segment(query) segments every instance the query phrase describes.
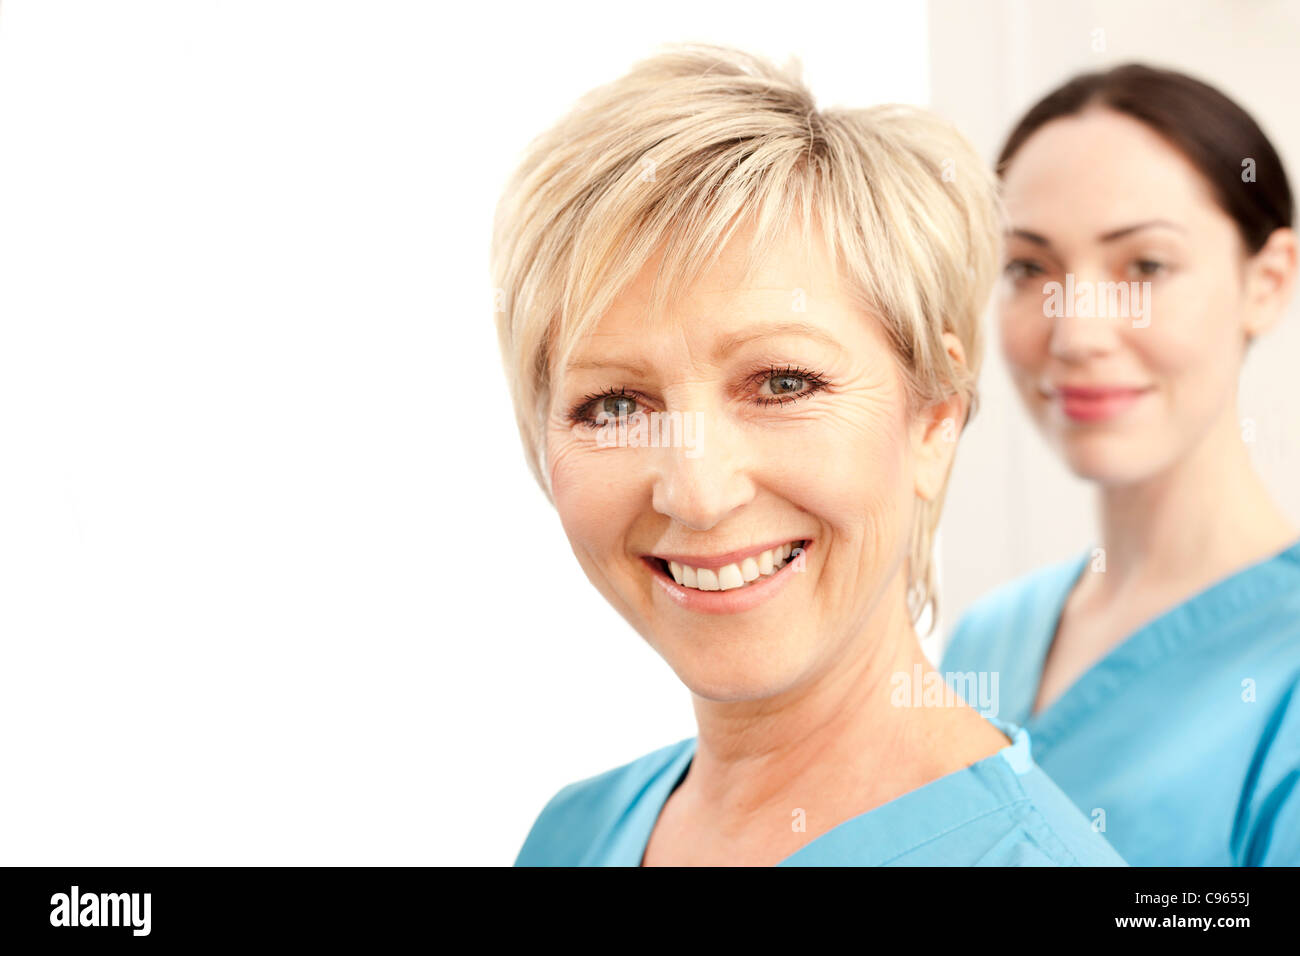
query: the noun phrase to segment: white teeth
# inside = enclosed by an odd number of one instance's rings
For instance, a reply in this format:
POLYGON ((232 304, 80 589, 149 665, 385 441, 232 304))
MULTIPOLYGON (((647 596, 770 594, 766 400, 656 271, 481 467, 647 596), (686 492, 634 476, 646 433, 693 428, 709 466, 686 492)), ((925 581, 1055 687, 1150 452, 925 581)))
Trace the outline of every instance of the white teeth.
POLYGON ((803 541, 796 541, 762 552, 756 556, 748 557, 738 564, 730 564, 718 569, 698 569, 675 562, 668 562, 670 572, 675 581, 681 586, 701 590, 728 590, 743 587, 759 578, 773 574, 787 563, 794 549, 803 545, 803 541))
POLYGON ((718 579, 720 589, 725 590, 743 586, 745 582, 739 566, 735 564, 729 564, 718 570, 718 579))

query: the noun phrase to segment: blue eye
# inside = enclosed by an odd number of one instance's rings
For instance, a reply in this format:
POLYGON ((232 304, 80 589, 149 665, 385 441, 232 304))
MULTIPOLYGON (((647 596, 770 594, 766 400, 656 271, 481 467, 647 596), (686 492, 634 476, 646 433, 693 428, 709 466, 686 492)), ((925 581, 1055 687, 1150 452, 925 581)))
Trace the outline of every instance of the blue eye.
POLYGON ((799 399, 808 397, 826 386, 827 382, 817 373, 788 365, 784 369, 770 368, 759 377, 759 385, 768 384, 773 392, 769 395, 759 395, 763 405, 786 405, 799 399))
POLYGON ((621 394, 606 397, 600 403, 599 413, 615 418, 624 418, 631 415, 636 406, 636 401, 629 396, 621 394))
POLYGON ((635 413, 640 400, 625 388, 611 389, 598 393, 590 394, 582 398, 569 412, 567 416, 570 423, 582 425, 595 429, 619 420, 629 420, 635 413))
MULTIPOLYGON (((762 406, 785 404, 809 397, 827 386, 828 382, 816 372, 801 367, 789 366, 767 366, 747 376, 742 387, 746 392, 757 385, 758 392, 752 403, 762 406)), ((625 388, 612 388, 584 396, 566 413, 569 423, 595 429, 620 421, 626 421, 643 412, 639 407, 644 404, 640 395, 625 388)))

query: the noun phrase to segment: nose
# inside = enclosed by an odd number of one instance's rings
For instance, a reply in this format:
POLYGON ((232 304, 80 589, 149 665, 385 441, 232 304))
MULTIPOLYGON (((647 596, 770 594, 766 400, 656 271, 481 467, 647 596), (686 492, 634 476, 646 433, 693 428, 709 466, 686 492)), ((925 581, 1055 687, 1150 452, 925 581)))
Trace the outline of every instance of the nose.
POLYGON ((1097 296, 1104 296, 1102 282, 1106 281, 1099 272, 1075 272, 1067 285, 1057 314, 1052 316, 1053 323, 1049 346, 1050 355, 1064 362, 1079 363, 1089 358, 1105 355, 1116 349, 1119 339, 1115 317, 1107 314, 1097 296), (1085 292, 1085 288, 1091 291, 1091 308, 1085 292))
POLYGON ((688 412, 682 413, 695 423, 696 440, 694 449, 676 446, 651 450, 654 473, 652 503, 654 509, 693 530, 702 531, 715 527, 754 499, 756 486, 752 472, 754 457, 752 445, 739 424, 727 420, 720 411, 688 412))

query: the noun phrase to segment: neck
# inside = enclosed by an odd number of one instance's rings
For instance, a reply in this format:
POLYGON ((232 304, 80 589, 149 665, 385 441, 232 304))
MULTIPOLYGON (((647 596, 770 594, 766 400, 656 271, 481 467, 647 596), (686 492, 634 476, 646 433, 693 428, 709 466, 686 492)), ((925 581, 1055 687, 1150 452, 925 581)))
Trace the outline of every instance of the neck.
POLYGON ((882 802, 991 754, 1009 741, 969 707, 899 707, 890 702, 896 674, 930 674, 933 669, 922 653, 906 607, 901 574, 859 634, 817 674, 782 694, 759 701, 723 702, 694 698, 699 730, 696 755, 688 780, 698 805, 713 805, 719 814, 736 821, 769 812, 775 804, 788 817, 790 806, 803 806, 824 794, 836 793, 871 804, 873 795, 882 802))
POLYGON ((1135 484, 1103 487, 1099 499, 1100 524, 1108 574, 1090 577, 1104 578, 1107 590, 1116 590, 1133 581, 1177 581, 1224 573, 1251 564, 1285 548, 1298 535, 1294 526, 1273 500, 1250 461, 1246 446, 1239 437, 1235 404, 1228 407, 1191 453, 1155 476, 1135 484))

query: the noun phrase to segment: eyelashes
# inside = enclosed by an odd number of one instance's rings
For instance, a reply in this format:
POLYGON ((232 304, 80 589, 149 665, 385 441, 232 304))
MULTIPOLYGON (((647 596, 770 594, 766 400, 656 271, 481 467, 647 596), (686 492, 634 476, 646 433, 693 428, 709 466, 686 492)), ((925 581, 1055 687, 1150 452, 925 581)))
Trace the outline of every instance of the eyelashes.
MULTIPOLYGON (((623 387, 607 389, 603 391, 586 395, 567 414, 568 421, 572 424, 581 424, 593 428, 600 427, 604 422, 592 419, 590 415, 592 406, 613 399, 627 399, 632 402, 640 401, 638 394, 623 387)), ((628 417, 630 413, 619 414, 615 412, 615 417, 628 417)))
MULTIPOLYGON (((768 386, 770 393, 756 395, 750 402, 760 407, 789 404, 810 397, 829 385, 826 379, 817 372, 795 365, 771 365, 758 370, 745 377, 742 387, 768 386), (793 382, 802 387, 791 388, 793 382)), ((570 424, 583 425, 593 429, 601 427, 616 419, 631 417, 633 406, 645 403, 645 396, 640 392, 619 386, 588 394, 571 407, 566 416, 570 424)))
POLYGON ((1019 258, 1008 261, 1003 269, 1003 274, 1014 282, 1035 277, 1045 274, 1045 270, 1038 263, 1028 259, 1019 258))
MULTIPOLYGON (((1156 278, 1164 276, 1173 271, 1173 265, 1161 257, 1139 256, 1125 261, 1124 274, 1127 279, 1156 278)), ((1038 279, 1048 275, 1049 267, 1033 259, 1018 257, 1009 260, 1003 268, 1003 275, 1017 283, 1038 279)))

